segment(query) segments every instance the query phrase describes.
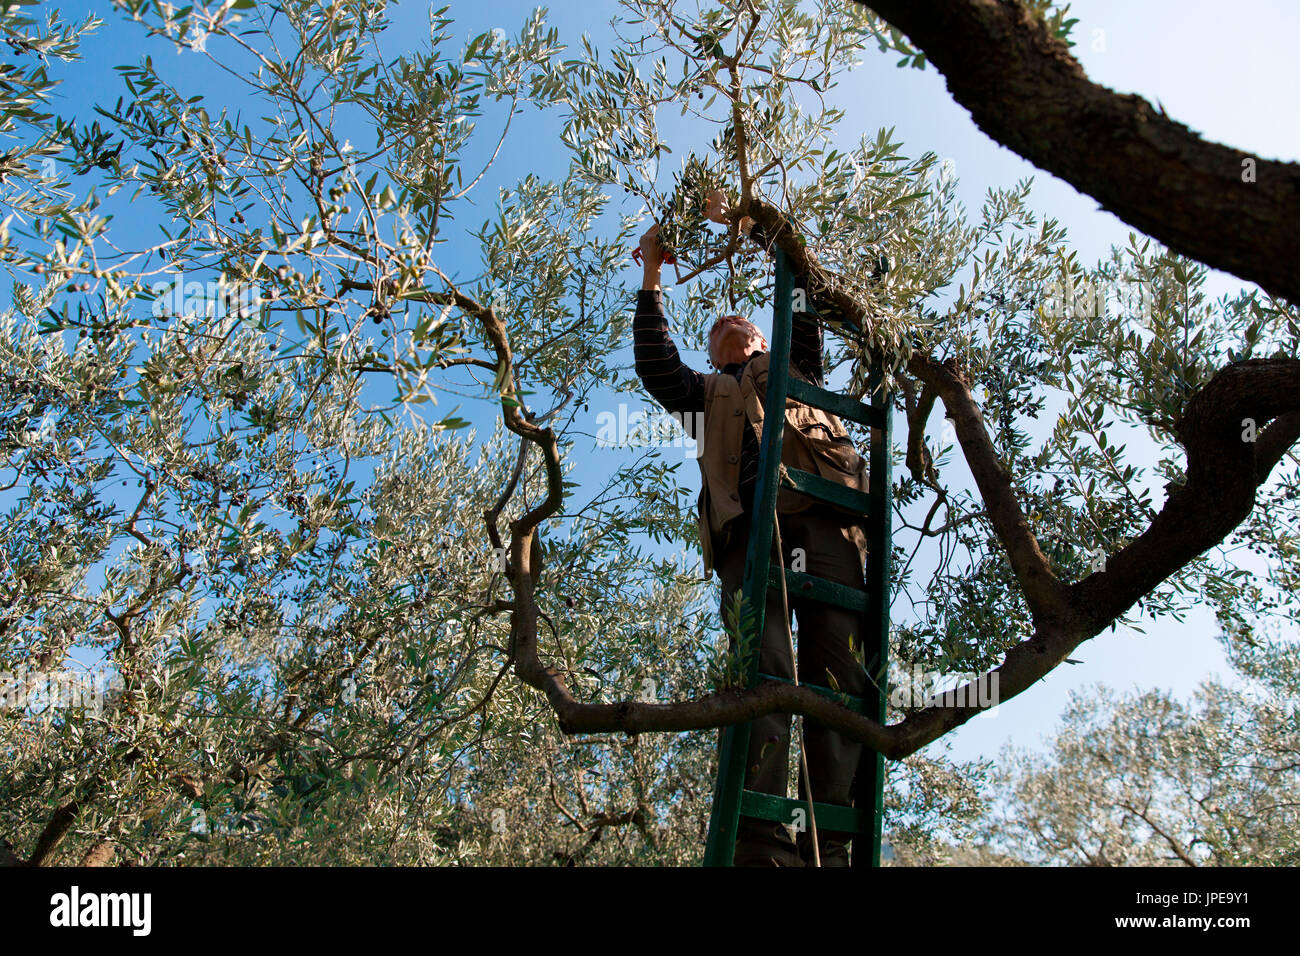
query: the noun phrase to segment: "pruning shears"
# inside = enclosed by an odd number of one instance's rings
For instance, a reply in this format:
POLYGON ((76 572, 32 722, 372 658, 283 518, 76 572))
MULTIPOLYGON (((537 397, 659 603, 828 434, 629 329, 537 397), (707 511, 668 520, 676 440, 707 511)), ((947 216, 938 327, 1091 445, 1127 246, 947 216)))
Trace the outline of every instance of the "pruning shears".
MULTIPOLYGON (((675 255, 669 250, 663 250, 663 263, 667 265, 675 265, 677 261, 675 255)), ((638 245, 633 247, 632 256, 634 260, 637 264, 642 264, 642 256, 640 246, 638 245)))

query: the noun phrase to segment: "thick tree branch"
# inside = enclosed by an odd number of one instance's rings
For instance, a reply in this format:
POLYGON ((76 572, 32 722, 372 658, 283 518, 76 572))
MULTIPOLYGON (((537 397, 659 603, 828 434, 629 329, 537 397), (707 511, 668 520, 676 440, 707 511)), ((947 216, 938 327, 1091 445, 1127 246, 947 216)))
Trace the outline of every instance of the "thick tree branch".
POLYGON ((899 751, 892 734, 878 723, 816 693, 807 687, 773 683, 766 683, 749 690, 732 690, 699 698, 665 704, 653 704, 629 701, 606 704, 581 703, 570 697, 552 700, 561 729, 568 733, 588 733, 618 731, 631 734, 645 732, 677 732, 720 727, 752 720, 770 713, 801 713, 834 727, 892 758, 900 758, 906 754, 899 751))
POLYGON ((35 867, 51 865, 57 849, 74 825, 81 806, 80 799, 73 799, 59 806, 52 815, 39 835, 34 850, 24 865, 35 867))
MULTIPOLYGON (((979 682, 997 675, 999 700, 1005 702, 1039 681, 1082 643, 1110 625, 1145 595, 1200 554, 1221 542, 1251 512, 1255 490, 1300 435, 1300 361, 1289 359, 1250 360, 1227 367, 1192 398, 1178 432, 1189 458, 1189 483, 1172 491, 1165 507, 1145 533, 1108 561, 1105 570, 1068 587, 1059 581, 1039 547, 985 428, 978 408, 956 366, 913 353, 906 369, 942 399, 993 524, 1033 613, 1035 637, 1010 649, 1000 667, 962 688, 943 705, 927 707, 882 730, 887 743, 880 752, 895 758, 912 753, 981 712, 977 706, 946 706, 955 699, 978 700, 979 682), (1252 418, 1260 430, 1256 444, 1241 441, 1244 418, 1252 418)), ((824 316, 871 336, 871 319, 833 274, 823 268, 779 209, 756 197, 732 214, 754 217, 761 243, 786 251, 797 281, 824 316)), ((873 745, 843 721, 825 721, 848 735, 873 745)))
POLYGON ((1013 570, 1022 587, 1037 627, 1054 624, 1070 614, 1065 589, 1042 552, 1016 497, 1010 477, 1002 466, 984 425, 982 415, 953 359, 942 364, 918 353, 909 360, 908 371, 939 395, 954 426, 965 457, 985 504, 987 515, 1006 550, 1013 570))
MULTIPOLYGON (((992 518, 1035 612, 1035 637, 1011 649, 996 673, 1000 702, 1013 698, 1046 675, 1084 641, 1097 634, 1164 579, 1219 542, 1250 513, 1257 484, 1267 478, 1255 443, 1242 442, 1240 422, 1244 416, 1295 428, 1293 413, 1300 410, 1300 359, 1263 359, 1237 363, 1221 371, 1191 401, 1179 429, 1189 459, 1188 482, 1174 490, 1149 530, 1109 561, 1105 570, 1067 587, 1055 577, 1034 540, 965 385, 953 369, 916 355, 909 370, 935 387, 955 420, 958 435, 992 518)), ((628 701, 606 704, 583 703, 573 698, 556 669, 544 666, 536 654, 536 609, 527 561, 516 574, 515 627, 519 637, 516 670, 525 682, 545 692, 565 733, 626 732, 675 732, 730 725, 770 713, 797 713, 812 717, 894 760, 909 755, 982 711, 978 705, 954 706, 954 701, 985 699, 984 676, 887 728, 804 688, 776 683, 668 704, 650 704, 628 701)), ((522 556, 518 537, 514 540, 516 561, 522 556)))
POLYGON ((86 851, 78 865, 85 867, 102 867, 107 866, 111 863, 116 851, 116 846, 112 840, 104 839, 99 841, 86 851))
POLYGON ((1253 157, 1244 151, 1206 141, 1138 96, 1118 93, 1092 82, 1064 43, 1016 0, 854 0, 869 7, 909 37, 945 77, 950 92, 988 136, 1100 201, 1102 207, 1178 252, 1257 284, 1274 295, 1300 303, 1300 273, 1294 267, 1293 250, 1300 248, 1300 218, 1285 212, 1300 208, 1300 165, 1253 157))
POLYGON ((786 253, 795 279, 795 286, 805 290, 810 301, 815 303, 822 320, 832 326, 843 323, 855 332, 870 333, 874 323, 860 303, 844 289, 842 280, 821 266, 817 258, 779 209, 756 196, 748 203, 740 204, 731 214, 735 217, 750 216, 756 224, 751 236, 767 249, 780 248, 786 253))
POLYGON ((1104 627, 1183 566, 1221 541, 1249 515, 1255 504, 1255 493, 1285 451, 1283 441, 1295 442, 1300 425, 1300 359, 1278 358, 1240 361, 1222 369, 1192 397, 1177 430, 1187 455, 1187 482, 1170 488, 1165 506, 1141 535, 1106 561, 1104 568, 1071 588, 1079 612, 1091 627, 1104 627), (1244 441, 1242 421, 1249 417, 1260 425, 1273 422, 1258 435, 1267 443, 1244 441))
MULTIPOLYGON (((1295 435, 1300 409, 1300 359, 1252 359, 1225 367, 1192 398, 1179 426, 1179 436, 1188 456, 1187 482, 1170 488, 1166 504, 1145 532, 1106 562, 1103 569, 1064 589, 1069 614, 1037 626, 1034 637, 1010 650, 997 670, 1000 701, 1006 702, 1042 678, 1086 640, 1101 632, 1144 596, 1199 555, 1220 543, 1247 517, 1254 506, 1256 488, 1270 476, 1264 463, 1275 464, 1283 452, 1276 449, 1288 435, 1295 435), (1273 422, 1263 434, 1275 431, 1269 447, 1243 440, 1242 419, 1251 417, 1258 423, 1273 422)), ((928 708, 886 729, 896 750, 908 754, 959 725, 978 711, 971 708, 928 708)))
POLYGON ((902 377, 899 383, 905 397, 905 407, 908 430, 906 441, 905 464, 915 481, 933 488, 937 485, 933 459, 925 443, 924 432, 938 394, 931 385, 923 384, 919 398, 909 378, 902 377))
POLYGON ((1279 463, 1288 450, 1300 440, 1300 410, 1282 414, 1257 435, 1256 454, 1257 483, 1262 484, 1275 465, 1279 463))

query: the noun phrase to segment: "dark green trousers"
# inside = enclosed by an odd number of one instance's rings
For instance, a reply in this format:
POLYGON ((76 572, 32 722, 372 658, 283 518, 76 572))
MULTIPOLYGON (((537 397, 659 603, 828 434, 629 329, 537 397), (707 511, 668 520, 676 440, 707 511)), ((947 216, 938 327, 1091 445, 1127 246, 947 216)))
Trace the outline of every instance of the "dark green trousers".
MULTIPOLYGON (((867 676, 860 660, 863 623, 860 615, 824 603, 800 598, 796 589, 789 590, 790 609, 797 623, 796 640, 799 682, 837 687, 845 693, 861 696, 867 692, 867 676)), ((785 567, 865 591, 866 534, 860 518, 819 503, 804 511, 779 516, 785 567)), ((804 735, 813 801, 853 806, 855 776, 862 747, 811 718, 804 718, 804 735)), ((772 714, 752 722, 745 779, 746 789, 788 797, 787 786, 791 719, 789 714, 772 714)), ((769 858, 796 866, 800 851, 805 861, 811 861, 810 833, 800 832, 798 853, 784 825, 741 817, 736 852, 736 865, 770 865, 769 858)), ((715 562, 723 590, 722 612, 730 617, 731 596, 742 588, 749 530, 747 514, 729 524, 715 562)), ((793 673, 779 590, 769 590, 759 664, 761 673, 791 679, 793 673)), ((845 844, 852 835, 826 831, 819 826, 819 847, 824 864, 847 863, 845 844)), ((807 800, 809 783, 800 767, 799 798, 807 800)))

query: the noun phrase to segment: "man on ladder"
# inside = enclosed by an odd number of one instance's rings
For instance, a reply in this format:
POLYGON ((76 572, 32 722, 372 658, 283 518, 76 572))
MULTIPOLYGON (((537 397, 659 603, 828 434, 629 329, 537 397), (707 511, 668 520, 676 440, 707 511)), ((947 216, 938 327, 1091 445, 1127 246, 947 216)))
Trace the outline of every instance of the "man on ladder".
MULTIPOLYGON (((659 281, 663 254, 654 225, 641 239, 640 250, 644 272, 633 328, 636 371, 650 393, 667 411, 682 414, 686 423, 702 422, 703 434, 696 434, 702 478, 700 529, 706 577, 716 568, 722 584, 722 612, 730 633, 739 632, 731 611, 743 582, 759 456, 759 444, 770 354, 763 333, 741 316, 720 316, 709 331, 709 353, 714 372, 708 376, 683 365, 667 329, 659 281)), ((776 499, 782 565, 861 591, 865 590, 866 534, 863 518, 784 488, 776 499)), ((854 696, 866 694, 868 678, 855 652, 863 638, 861 614, 793 595, 789 602, 798 620, 798 681, 825 685, 854 696)), ((818 408, 789 401, 781 463, 866 492, 866 467, 838 418, 818 408)), ((740 816, 733 864, 737 866, 805 865, 848 866, 851 834, 819 829, 816 852, 807 826, 799 827, 795 842, 784 823, 740 816)), ((861 746, 809 718, 804 725, 805 761, 799 772, 800 799, 819 803, 852 806, 861 746)), ((791 715, 773 714, 754 720, 749 738, 744 783, 745 790, 786 796, 791 715)), ((796 677, 790 654, 789 620, 779 592, 768 592, 759 662, 761 673, 788 680, 796 677)), ((791 323, 790 373, 820 387, 824 376, 821 322, 814 316, 796 312, 791 323)), ((719 190, 709 196, 708 218, 726 225, 725 199, 719 190)), ((748 217, 740 227, 766 250, 771 243, 748 217)))

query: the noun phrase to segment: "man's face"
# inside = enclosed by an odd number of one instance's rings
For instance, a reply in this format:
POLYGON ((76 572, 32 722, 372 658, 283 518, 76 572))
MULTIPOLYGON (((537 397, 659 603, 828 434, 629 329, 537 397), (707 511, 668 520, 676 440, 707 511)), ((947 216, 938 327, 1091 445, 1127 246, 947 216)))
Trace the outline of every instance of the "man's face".
POLYGON ((766 351, 768 342, 757 327, 742 317, 733 315, 720 317, 711 329, 709 337, 709 353, 712 364, 719 370, 732 363, 743 363, 752 352, 766 351))

